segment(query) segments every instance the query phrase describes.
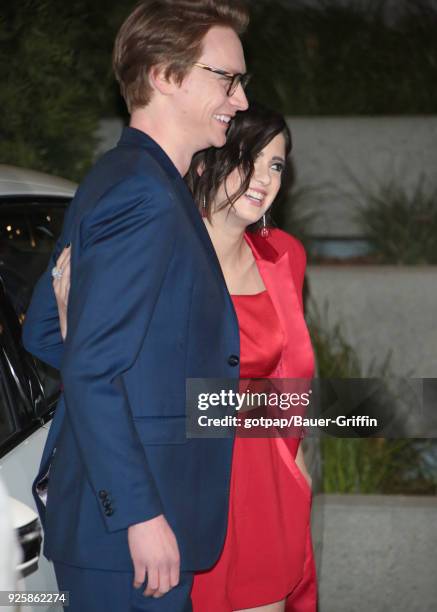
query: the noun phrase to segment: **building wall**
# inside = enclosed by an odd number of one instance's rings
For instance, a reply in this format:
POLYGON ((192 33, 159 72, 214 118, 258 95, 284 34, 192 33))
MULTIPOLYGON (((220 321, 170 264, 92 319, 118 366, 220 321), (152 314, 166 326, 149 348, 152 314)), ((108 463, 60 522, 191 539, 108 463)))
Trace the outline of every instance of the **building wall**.
MULTIPOLYGON (((293 151, 292 158, 296 176, 296 187, 304 186, 317 187, 317 191, 304 204, 317 214, 309 233, 316 236, 360 237, 361 231, 353 219, 355 206, 353 200, 358 190, 351 179, 351 175, 364 185, 372 186, 383 180, 392 179, 412 190, 421 176, 426 177, 430 185, 436 183, 435 172, 437 165, 437 117, 404 117, 296 117, 287 119, 293 138, 293 151)), ((119 138, 123 125, 119 118, 101 120, 97 136, 100 141, 96 151, 97 156, 116 145, 119 138)))
POLYGON ((310 233, 317 236, 361 236, 361 230, 354 221, 355 202, 357 188, 351 177, 355 177, 361 184, 371 187, 382 181, 391 180, 411 191, 422 175, 431 184, 436 184, 437 153, 437 117, 433 116, 397 117, 306 117, 287 118, 293 137, 293 162, 296 174, 296 186, 315 186, 320 188, 312 201, 305 204, 318 214, 310 233))
POLYGON ((435 378, 437 369, 437 266, 417 266, 407 267, 385 266, 308 266, 307 273, 310 296, 321 312, 328 303, 328 318, 331 324, 339 321, 346 338, 358 354, 365 369, 373 362, 380 364, 391 350, 391 372, 397 376, 435 378))

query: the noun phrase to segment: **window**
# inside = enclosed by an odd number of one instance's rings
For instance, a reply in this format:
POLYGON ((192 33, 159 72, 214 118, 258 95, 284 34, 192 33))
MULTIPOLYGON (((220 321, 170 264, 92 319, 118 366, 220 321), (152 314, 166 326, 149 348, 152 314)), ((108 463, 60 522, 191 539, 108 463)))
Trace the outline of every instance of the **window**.
MULTIPOLYGON (((9 324, 15 327, 17 316, 20 323, 24 320, 24 314, 29 304, 34 285, 46 268, 57 239, 61 231, 65 212, 70 200, 66 198, 41 198, 36 197, 26 198, 0 198, 0 274, 6 294, 2 299, 9 301, 15 312, 15 318, 12 313, 7 313, 9 324)), ((26 388, 25 392, 29 397, 38 416, 44 416, 48 406, 52 408, 59 395, 60 385, 59 373, 40 361, 27 355, 21 347, 19 328, 15 339, 9 342, 8 354, 15 352, 13 359, 16 368, 20 369, 26 388), (35 372, 35 366, 47 401, 40 401, 41 390, 35 372)), ((14 403, 14 411, 20 407, 14 403)), ((8 426, 4 424, 5 432, 8 426)), ((16 388, 13 395, 17 395, 16 388)), ((5 312, 8 306, 4 305, 5 312)))
POLYGON ((30 424, 33 416, 29 402, 25 396, 22 385, 23 375, 21 365, 17 358, 15 342, 8 323, 5 311, 2 307, 0 313, 0 445, 4 445, 10 438, 21 431, 23 427, 30 424))
POLYGON ((13 434, 17 431, 17 427, 14 421, 12 409, 9 400, 9 395, 10 395, 4 371, 3 365, 0 361, 0 447, 10 439, 13 434))
POLYGON ((25 198, 2 198, 0 202, 0 273, 9 297, 19 317, 26 310, 29 303, 33 287, 47 266, 51 252, 60 233, 66 208, 69 203, 69 199, 25 198))
POLYGON ((50 253, 61 230, 66 206, 70 200, 24 199, 17 199, 3 199, 0 203, 0 241, 8 243, 17 251, 24 253, 50 253))
POLYGON ((45 420, 49 417, 59 394, 59 374, 53 370, 50 380, 43 378, 49 397, 44 393, 40 377, 37 376, 34 361, 24 350, 20 340, 21 330, 15 313, 0 284, 0 455, 27 436, 45 420))

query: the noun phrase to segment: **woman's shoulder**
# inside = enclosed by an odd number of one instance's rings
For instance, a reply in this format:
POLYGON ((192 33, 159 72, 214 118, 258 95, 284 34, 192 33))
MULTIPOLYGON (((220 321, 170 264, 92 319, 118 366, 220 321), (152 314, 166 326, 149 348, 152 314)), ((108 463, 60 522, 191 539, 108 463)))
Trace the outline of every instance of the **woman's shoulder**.
POLYGON ((306 252, 301 242, 294 236, 278 228, 270 228, 270 233, 268 240, 275 249, 280 253, 287 251, 292 254, 294 259, 298 259, 304 263, 306 262, 306 252))
POLYGON ((290 272, 295 284, 302 310, 303 309, 302 294, 304 280, 306 267, 306 253, 302 244, 297 238, 286 232, 277 228, 272 228, 268 239, 271 245, 281 255, 287 251, 290 265, 290 272))

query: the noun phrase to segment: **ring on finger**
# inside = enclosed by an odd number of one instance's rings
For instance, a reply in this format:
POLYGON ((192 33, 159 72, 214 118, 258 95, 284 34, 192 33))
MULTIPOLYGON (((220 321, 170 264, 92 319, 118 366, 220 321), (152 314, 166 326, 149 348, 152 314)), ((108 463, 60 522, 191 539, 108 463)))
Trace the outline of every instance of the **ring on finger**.
POLYGON ((63 272, 62 268, 58 268, 57 266, 54 266, 51 271, 51 276, 52 274, 53 279, 59 279, 62 277, 63 273, 63 272))

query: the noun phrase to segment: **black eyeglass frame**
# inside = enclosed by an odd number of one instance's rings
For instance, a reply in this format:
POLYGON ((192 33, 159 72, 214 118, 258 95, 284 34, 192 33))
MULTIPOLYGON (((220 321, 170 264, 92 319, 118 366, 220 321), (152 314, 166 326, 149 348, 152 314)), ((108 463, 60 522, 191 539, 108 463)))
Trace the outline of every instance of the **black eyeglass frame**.
POLYGON ((231 97, 235 92, 240 83, 244 91, 249 82, 252 75, 249 73, 238 73, 234 74, 199 62, 195 62, 194 65, 195 66, 226 78, 230 80, 230 83, 226 93, 228 97, 231 97))

